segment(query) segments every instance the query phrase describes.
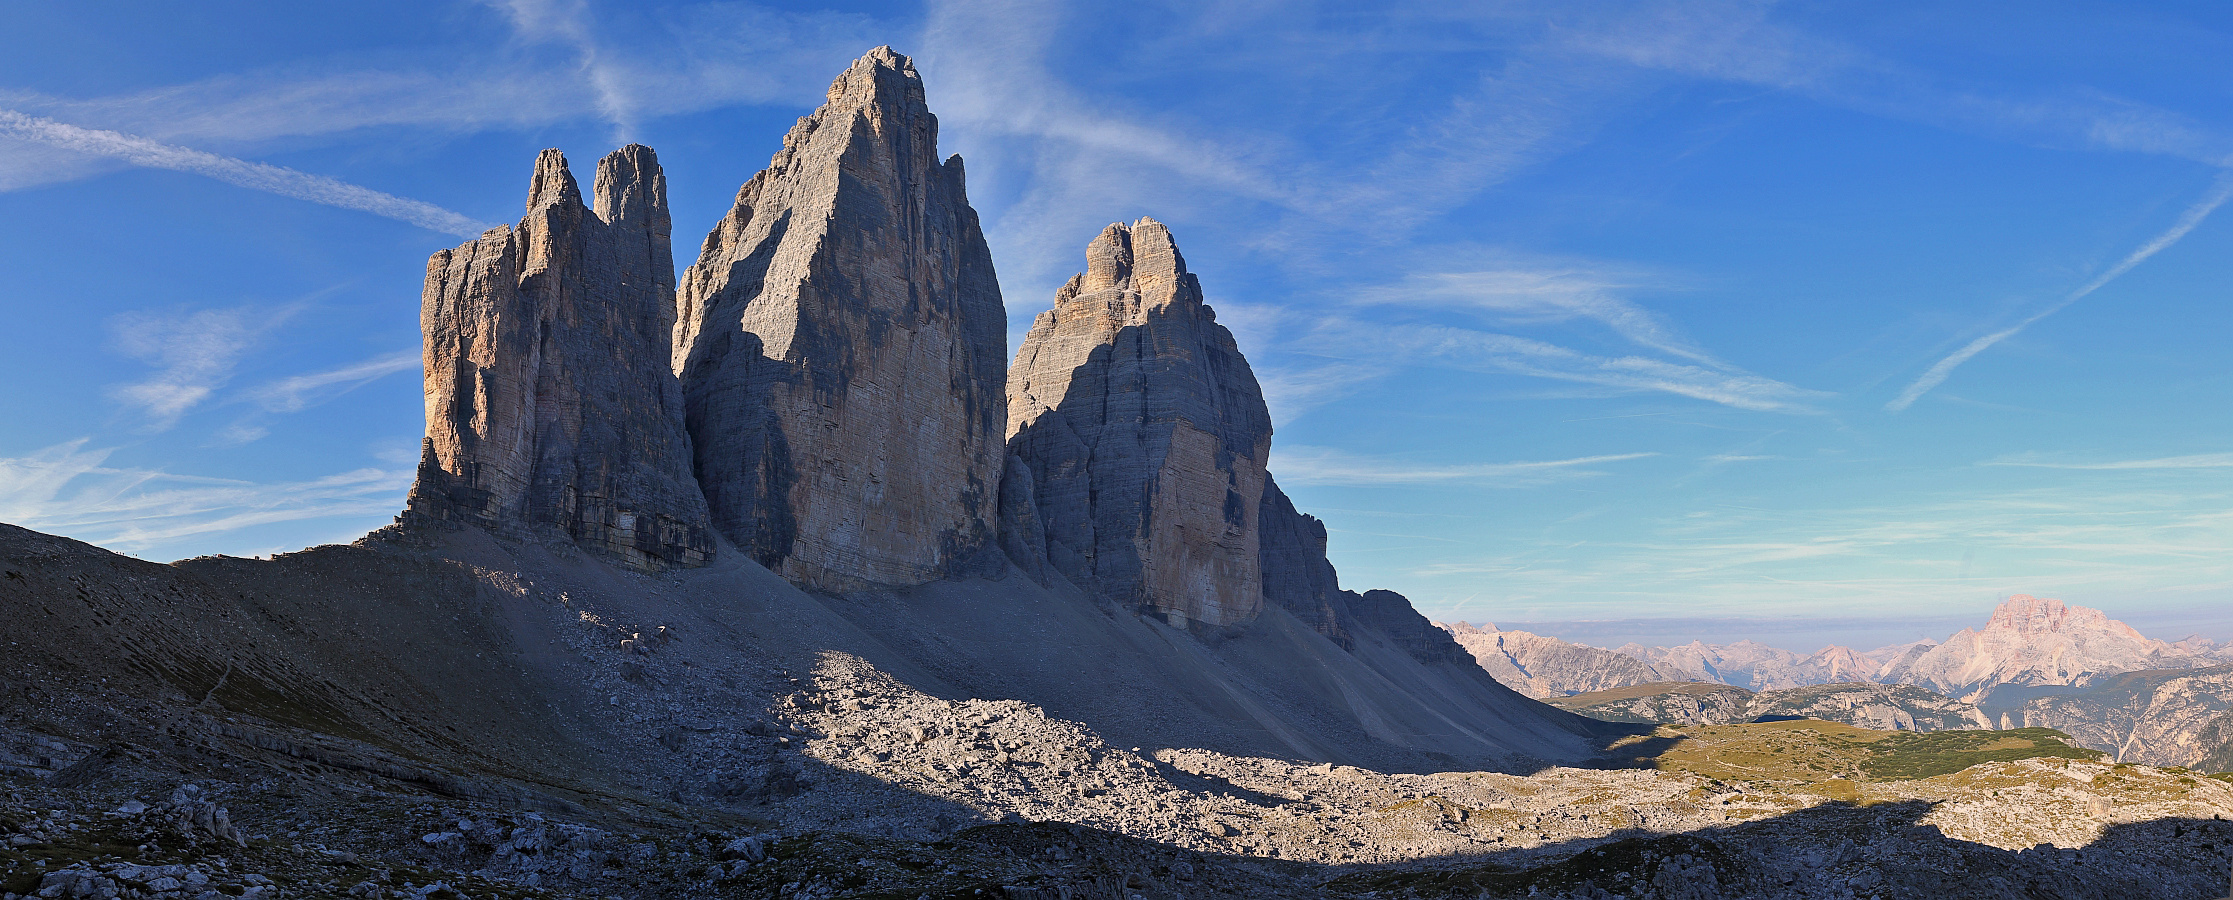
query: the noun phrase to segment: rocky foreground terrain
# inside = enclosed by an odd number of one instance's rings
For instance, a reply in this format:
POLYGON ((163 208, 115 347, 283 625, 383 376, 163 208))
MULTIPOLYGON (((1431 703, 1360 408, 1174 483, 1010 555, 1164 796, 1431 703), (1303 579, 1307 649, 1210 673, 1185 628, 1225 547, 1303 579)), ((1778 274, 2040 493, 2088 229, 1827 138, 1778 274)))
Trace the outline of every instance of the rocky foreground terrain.
POLYGON ((757 726, 770 774, 724 805, 637 793, 565 791, 560 783, 439 772, 348 740, 309 734, 210 705, 157 720, 150 704, 52 679, 11 682, 0 737, 7 765, 0 784, 0 898, 591 897, 1668 897, 2213 897, 2233 839, 2233 777, 2101 762, 2043 730, 1896 735, 1819 722, 1663 728, 1619 741, 1591 768, 1409 774, 1179 749, 1113 748, 1084 727, 1017 701, 945 700, 913 690, 856 659, 832 657, 784 691, 757 726))

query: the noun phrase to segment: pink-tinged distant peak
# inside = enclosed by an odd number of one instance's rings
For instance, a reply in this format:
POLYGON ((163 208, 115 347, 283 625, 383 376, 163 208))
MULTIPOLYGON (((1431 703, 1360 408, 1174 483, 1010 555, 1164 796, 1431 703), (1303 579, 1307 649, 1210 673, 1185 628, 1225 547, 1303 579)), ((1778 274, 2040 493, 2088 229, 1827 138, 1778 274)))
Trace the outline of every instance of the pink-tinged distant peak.
POLYGON ((2036 597, 2026 594, 2017 594, 2008 598, 1996 608, 1987 627, 1987 631, 2012 631, 2022 634, 2053 633, 2074 630, 2093 630, 2106 623, 2106 616, 2097 610, 2068 606, 2058 599, 2036 597))
POLYGON ((2111 633, 2137 641, 2148 640, 2124 623, 2110 619, 2103 611, 2087 607, 2067 605, 2059 599, 2039 598, 2026 594, 2017 594, 2011 596, 1996 608, 1987 627, 1986 632, 2000 631, 2021 634, 2048 634, 2111 633))

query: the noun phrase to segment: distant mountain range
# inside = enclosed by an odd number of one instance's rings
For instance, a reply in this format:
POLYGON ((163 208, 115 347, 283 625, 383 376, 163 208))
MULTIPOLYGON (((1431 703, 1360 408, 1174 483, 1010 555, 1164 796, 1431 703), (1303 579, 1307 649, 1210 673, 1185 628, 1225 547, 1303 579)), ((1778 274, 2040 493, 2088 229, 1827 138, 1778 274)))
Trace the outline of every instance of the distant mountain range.
MULTIPOLYGON (((1866 651, 1834 645, 1807 656, 1748 640, 1724 645, 1697 642, 1675 647, 1592 647, 1532 633, 1459 623, 1442 625, 1493 676, 1516 690, 1569 709, 1614 720, 1675 722, 1720 716, 1756 717, 1778 692, 1833 684, 1849 689, 1868 684, 1913 686, 1941 699, 1904 697, 1965 721, 1964 707, 1983 714, 1973 727, 2053 727, 2070 733, 2080 744, 2132 761, 2195 766, 2213 754, 2233 755, 2233 648, 2196 636, 2172 643, 2153 639, 2095 609, 2019 594, 1999 604, 1983 628, 1962 630, 1942 642, 1920 641, 1866 651), (1667 683, 1706 683, 1742 688, 1744 695, 1681 689, 1667 683)), ((1931 730, 1921 725, 1900 724, 1878 697, 1881 726, 1931 730)), ((1850 710, 1818 716, 1846 722, 1863 713, 1850 710)), ((1935 727, 1965 727, 1927 713, 1916 722, 1943 722, 1935 727)))
POLYGON ((1988 728, 1993 726, 1977 707, 1916 686, 1855 683, 1820 685, 1755 692, 1725 684, 1682 682, 1648 684, 1548 699, 1550 705, 1606 721, 1698 725, 1714 725, 1807 718, 1838 722, 1878 730, 1931 731, 1988 728))

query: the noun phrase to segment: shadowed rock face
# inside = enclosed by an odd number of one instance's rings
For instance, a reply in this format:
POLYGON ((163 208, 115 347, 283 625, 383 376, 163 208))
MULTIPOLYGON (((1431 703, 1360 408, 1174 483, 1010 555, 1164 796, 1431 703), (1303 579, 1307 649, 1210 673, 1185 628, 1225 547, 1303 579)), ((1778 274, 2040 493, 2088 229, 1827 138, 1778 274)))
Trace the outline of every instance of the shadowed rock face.
POLYGON ((696 449, 695 467, 716 527, 763 564, 801 585, 832 592, 997 571, 996 526, 1003 468, 1005 316, 988 248, 966 197, 961 160, 937 158, 937 122, 925 105, 921 81, 908 58, 880 47, 854 63, 831 87, 826 104, 792 128, 770 165, 744 185, 730 214, 708 235, 698 260, 683 276, 671 361, 685 388, 687 424, 696 449))
POLYGON ((1455 664, 1468 669, 1477 668, 1468 653, 1450 634, 1418 612, 1404 595, 1388 590, 1369 590, 1361 594, 1339 588, 1337 572, 1327 558, 1327 531, 1320 519, 1298 511, 1269 476, 1259 511, 1260 554, 1265 602, 1285 609, 1345 649, 1354 650, 1358 634, 1372 631, 1415 659, 1431 664, 1455 664))
POLYGON ((587 207, 560 151, 546 149, 537 161, 525 218, 430 258, 422 301, 427 436, 408 509, 421 517, 468 522, 508 535, 555 529, 595 551, 636 567, 703 564, 714 552, 706 505, 690 470, 690 442, 682 426, 682 396, 666 357, 673 327, 673 268, 664 177, 650 148, 632 144, 599 161, 595 183, 595 210, 587 207))
POLYGON ((1058 291, 1054 308, 1036 318, 1009 373, 1009 446, 1030 474, 1049 565, 1113 602, 1163 616, 1176 624, 1234 625, 1253 620, 1264 595, 1257 524, 1272 428, 1259 387, 1229 331, 1218 323, 1164 225, 1144 218, 1131 226, 1111 225, 1088 246, 1088 269, 1058 291))

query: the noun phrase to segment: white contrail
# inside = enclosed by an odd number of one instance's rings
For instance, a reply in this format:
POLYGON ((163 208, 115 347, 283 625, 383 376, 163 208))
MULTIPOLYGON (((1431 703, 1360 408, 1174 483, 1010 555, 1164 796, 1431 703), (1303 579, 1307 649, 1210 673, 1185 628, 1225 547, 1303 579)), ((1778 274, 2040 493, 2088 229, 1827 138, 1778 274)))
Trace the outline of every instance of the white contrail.
POLYGON ((1904 411, 1923 395, 1945 381, 1955 368, 1997 343, 2080 300, 2182 238, 2233 195, 2233 169, 2221 175, 2209 191, 2185 212, 2170 228, 2128 255, 2117 264, 2056 303, 2008 328, 1978 338, 1934 365, 1885 407, 1890 412, 1904 411))
POLYGON ((427 203, 380 192, 327 177, 276 166, 227 157, 118 132, 85 128, 0 108, 0 137, 32 141, 76 152, 119 159, 140 166, 199 174, 235 185, 317 203, 372 213, 440 232, 471 238, 493 226, 427 203))

